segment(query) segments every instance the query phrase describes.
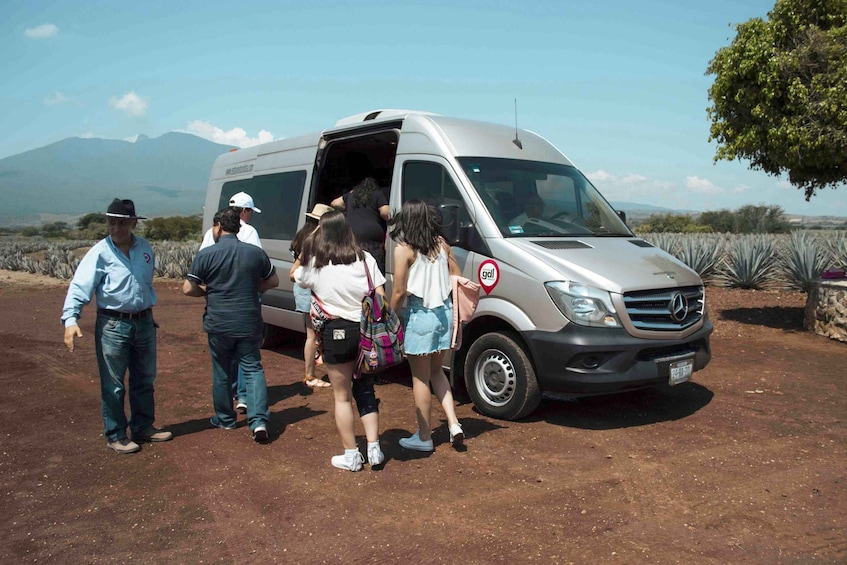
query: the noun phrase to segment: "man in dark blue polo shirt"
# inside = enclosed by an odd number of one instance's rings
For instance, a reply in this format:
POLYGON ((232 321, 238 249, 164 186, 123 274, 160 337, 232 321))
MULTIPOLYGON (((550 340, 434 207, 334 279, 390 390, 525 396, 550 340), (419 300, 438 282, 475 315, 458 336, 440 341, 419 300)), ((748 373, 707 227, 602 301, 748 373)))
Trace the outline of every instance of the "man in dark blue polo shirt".
POLYGON ((232 385, 238 377, 240 366, 246 382, 248 423, 255 441, 262 442, 268 439, 267 422, 269 418, 266 380, 261 361, 260 347, 263 322, 259 294, 277 286, 279 279, 266 253, 261 248, 239 241, 236 236, 240 227, 239 215, 232 207, 218 211, 213 220, 213 234, 216 244, 198 251, 183 286, 183 293, 189 296, 206 297, 206 309, 204 315, 204 329, 207 333, 212 363, 213 399, 216 414, 210 421, 212 426, 232 430, 236 423, 236 413, 233 408, 232 385))

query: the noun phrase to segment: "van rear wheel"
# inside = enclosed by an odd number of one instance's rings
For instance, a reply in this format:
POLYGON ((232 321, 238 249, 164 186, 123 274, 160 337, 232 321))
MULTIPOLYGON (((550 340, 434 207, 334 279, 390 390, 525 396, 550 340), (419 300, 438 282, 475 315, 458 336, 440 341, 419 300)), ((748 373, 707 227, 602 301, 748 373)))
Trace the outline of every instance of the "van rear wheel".
POLYGON ((494 332, 482 336, 470 346, 465 363, 465 379, 467 390, 475 406, 485 415, 503 420, 516 420, 527 416, 537 408, 541 400, 541 394, 532 363, 514 335, 509 332, 494 332))

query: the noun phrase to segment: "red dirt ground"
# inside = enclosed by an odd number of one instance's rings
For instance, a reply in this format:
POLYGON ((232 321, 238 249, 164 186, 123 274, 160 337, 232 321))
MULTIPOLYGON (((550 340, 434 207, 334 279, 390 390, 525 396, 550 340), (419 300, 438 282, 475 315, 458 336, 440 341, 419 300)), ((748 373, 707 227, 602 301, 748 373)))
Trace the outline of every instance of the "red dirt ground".
POLYGON ((712 363, 685 385, 573 401, 547 400, 526 421, 506 422, 483 417, 465 400, 456 408, 467 434, 465 453, 450 448, 442 412, 434 410, 436 452, 426 457, 405 454, 396 441, 415 427, 409 378, 405 367, 385 376, 380 383, 382 442, 388 458, 383 469, 351 473, 332 468, 329 457, 340 452, 329 389, 313 391, 301 384, 302 340, 262 352, 268 380, 272 442, 265 446, 252 443, 242 415, 236 431, 207 428, 211 410, 210 365, 201 320, 204 301, 181 296, 181 281, 158 281, 159 371, 157 382, 157 424, 174 432, 173 442, 146 445, 139 454, 122 456, 105 449, 92 337, 93 307, 88 307, 74 354, 64 348, 59 318, 66 284, 0 273, 2 332, 0 484, 2 488, 0 563, 550 563, 847 563, 847 345, 802 330, 804 294, 707 289, 707 298, 715 325, 712 363))

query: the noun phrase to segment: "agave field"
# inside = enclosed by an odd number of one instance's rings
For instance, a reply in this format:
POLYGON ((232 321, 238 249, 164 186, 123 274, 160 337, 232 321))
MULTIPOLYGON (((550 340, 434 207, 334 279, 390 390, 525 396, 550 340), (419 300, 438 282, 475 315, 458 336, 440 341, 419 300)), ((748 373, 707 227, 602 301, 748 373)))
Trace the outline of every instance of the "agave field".
MULTIPOLYGON (((808 291, 812 283, 825 270, 832 267, 847 268, 847 234, 840 232, 794 231, 788 234, 767 234, 745 235, 723 234, 676 234, 668 233, 640 234, 643 239, 673 255, 697 272, 707 285, 752 289, 787 289, 808 291)), ((41 274, 65 280, 71 278, 85 250, 93 245, 95 241, 56 241, 37 238, 0 237, 0 269, 41 274)), ((156 276, 178 279, 184 278, 199 247, 197 242, 165 242, 152 242, 156 258, 156 276)))
MULTIPOLYGON (((93 241, 73 240, 58 241, 35 238, 5 237, 0 239, 0 269, 45 275, 64 280, 71 278, 85 251, 97 242, 93 241)), ((199 247, 199 242, 165 242, 151 242, 156 258, 155 275, 159 277, 182 279, 187 275, 191 262, 199 247)))

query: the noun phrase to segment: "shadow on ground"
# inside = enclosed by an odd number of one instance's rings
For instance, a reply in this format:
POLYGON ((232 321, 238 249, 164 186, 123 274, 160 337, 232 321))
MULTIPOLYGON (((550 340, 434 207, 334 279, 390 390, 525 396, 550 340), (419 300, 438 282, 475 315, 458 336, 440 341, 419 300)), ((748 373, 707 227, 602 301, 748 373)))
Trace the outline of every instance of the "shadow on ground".
POLYGON ((804 308, 775 306, 762 308, 739 308, 721 311, 720 319, 751 325, 763 326, 788 331, 803 331, 804 319, 804 308))
POLYGON ((538 409, 525 420, 529 422, 544 421, 551 424, 589 430, 608 430, 650 425, 660 422, 677 420, 690 416, 710 403, 714 395, 709 389, 697 383, 689 382, 674 387, 666 386, 657 386, 619 394, 564 399, 545 397, 538 409))

